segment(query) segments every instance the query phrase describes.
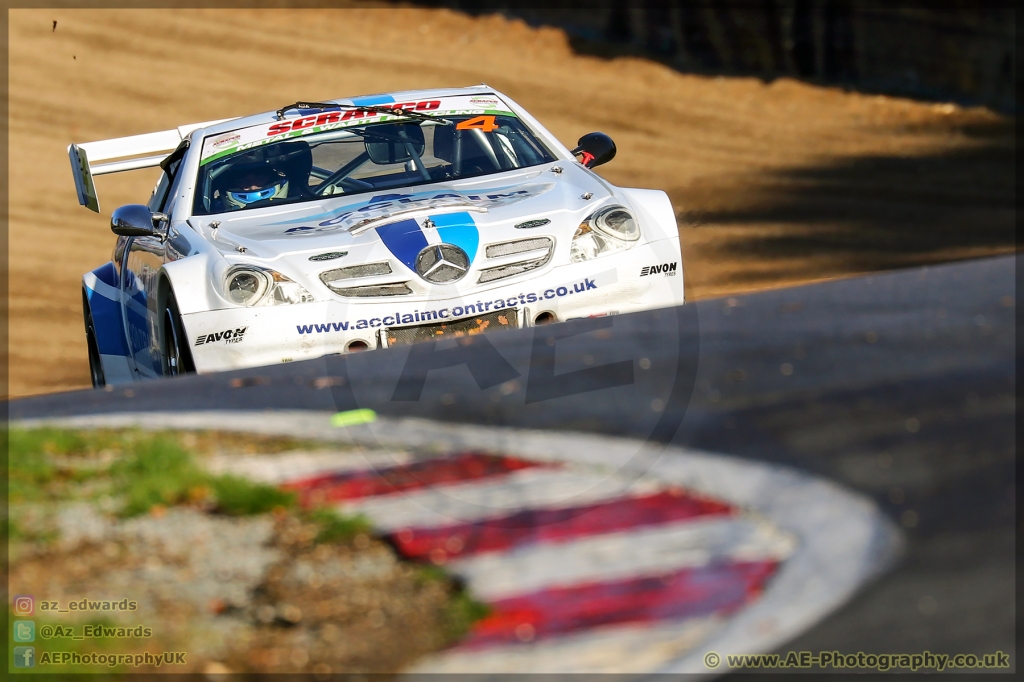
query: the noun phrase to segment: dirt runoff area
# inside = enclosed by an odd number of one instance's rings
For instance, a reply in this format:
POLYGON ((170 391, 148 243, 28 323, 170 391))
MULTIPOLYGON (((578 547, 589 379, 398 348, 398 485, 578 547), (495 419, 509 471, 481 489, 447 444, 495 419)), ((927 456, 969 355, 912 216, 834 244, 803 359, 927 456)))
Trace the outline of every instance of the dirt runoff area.
POLYGON ((677 211, 690 298, 712 297, 906 266, 1007 252, 1013 249, 1014 189, 1013 119, 986 110, 855 93, 783 79, 715 78, 682 74, 656 62, 627 57, 608 60, 575 54, 561 30, 537 28, 496 15, 472 17, 448 10, 379 8, 315 10, 13 10, 9 11, 10 99, 10 394, 16 396, 85 387, 89 381, 81 311, 80 277, 109 259, 113 241, 108 226, 110 211, 121 204, 145 202, 157 177, 153 169, 102 177, 97 182, 103 213, 96 215, 77 205, 66 150, 68 144, 165 130, 188 123, 266 111, 300 99, 317 100, 402 89, 490 84, 519 101, 571 148, 583 133, 601 129, 616 140, 619 156, 599 172, 617 185, 666 189, 677 211))

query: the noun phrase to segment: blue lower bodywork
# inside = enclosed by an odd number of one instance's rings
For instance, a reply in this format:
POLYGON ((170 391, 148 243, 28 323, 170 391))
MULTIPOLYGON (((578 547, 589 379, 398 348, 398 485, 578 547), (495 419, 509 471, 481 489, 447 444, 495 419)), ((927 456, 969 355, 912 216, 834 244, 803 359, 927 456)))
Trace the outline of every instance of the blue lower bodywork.
POLYGON ((136 379, 131 354, 127 344, 122 307, 119 274, 113 262, 109 262, 82 277, 86 300, 93 322, 96 342, 107 383, 112 384, 129 382, 136 379))

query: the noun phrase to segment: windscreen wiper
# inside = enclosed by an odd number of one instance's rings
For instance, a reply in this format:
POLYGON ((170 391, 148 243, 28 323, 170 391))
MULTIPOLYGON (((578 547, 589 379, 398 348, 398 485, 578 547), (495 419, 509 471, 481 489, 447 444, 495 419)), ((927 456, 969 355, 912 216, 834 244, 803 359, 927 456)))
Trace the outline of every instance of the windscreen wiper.
POLYGON ((338 105, 344 108, 352 110, 356 110, 394 115, 424 121, 432 121, 441 123, 445 125, 452 125, 452 121, 447 119, 433 116, 419 112, 408 110, 398 107, 391 107, 380 105, 338 105))
POLYGON ((407 110, 399 107, 390 107, 382 105, 364 105, 342 104, 327 102, 310 102, 300 101, 276 110, 277 120, 283 120, 285 112, 294 109, 313 109, 322 111, 332 109, 339 109, 354 110, 393 115, 423 121, 432 121, 448 125, 453 125, 450 120, 414 111, 407 110))
POLYGON ((278 120, 280 121, 285 118, 285 113, 295 109, 314 109, 322 112, 325 110, 338 108, 341 104, 337 104, 332 101, 298 101, 283 107, 278 110, 278 120))

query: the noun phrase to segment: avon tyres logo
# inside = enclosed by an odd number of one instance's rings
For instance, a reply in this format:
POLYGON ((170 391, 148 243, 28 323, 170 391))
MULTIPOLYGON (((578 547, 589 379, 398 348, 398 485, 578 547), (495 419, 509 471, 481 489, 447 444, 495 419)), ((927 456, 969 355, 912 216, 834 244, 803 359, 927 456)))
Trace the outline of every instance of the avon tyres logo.
POLYGON ((674 262, 670 263, 642 267, 640 277, 662 273, 668 276, 675 276, 677 269, 678 262, 674 262))
POLYGON ((198 346, 222 341, 227 344, 240 343, 243 339, 247 327, 242 327, 232 330, 228 330, 212 334, 198 336, 193 346, 198 346))

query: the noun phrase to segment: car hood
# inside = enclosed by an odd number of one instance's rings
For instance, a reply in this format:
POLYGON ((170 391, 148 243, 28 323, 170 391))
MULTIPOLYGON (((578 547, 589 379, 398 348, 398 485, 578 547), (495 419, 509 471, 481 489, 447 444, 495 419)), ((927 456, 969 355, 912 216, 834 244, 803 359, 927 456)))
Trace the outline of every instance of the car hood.
POLYGON ((613 196, 611 187, 577 164, 562 162, 524 171, 512 172, 454 183, 442 183, 319 200, 215 216, 192 218, 189 222, 223 253, 244 251, 246 258, 273 261, 291 256, 307 256, 329 251, 351 250, 352 254, 345 264, 376 256, 382 244, 402 259, 391 242, 399 224, 422 226, 425 219, 430 219, 429 226, 460 225, 470 242, 483 244, 530 236, 559 235, 576 228, 582 219, 613 196), (544 223, 524 229, 526 222, 544 223))

